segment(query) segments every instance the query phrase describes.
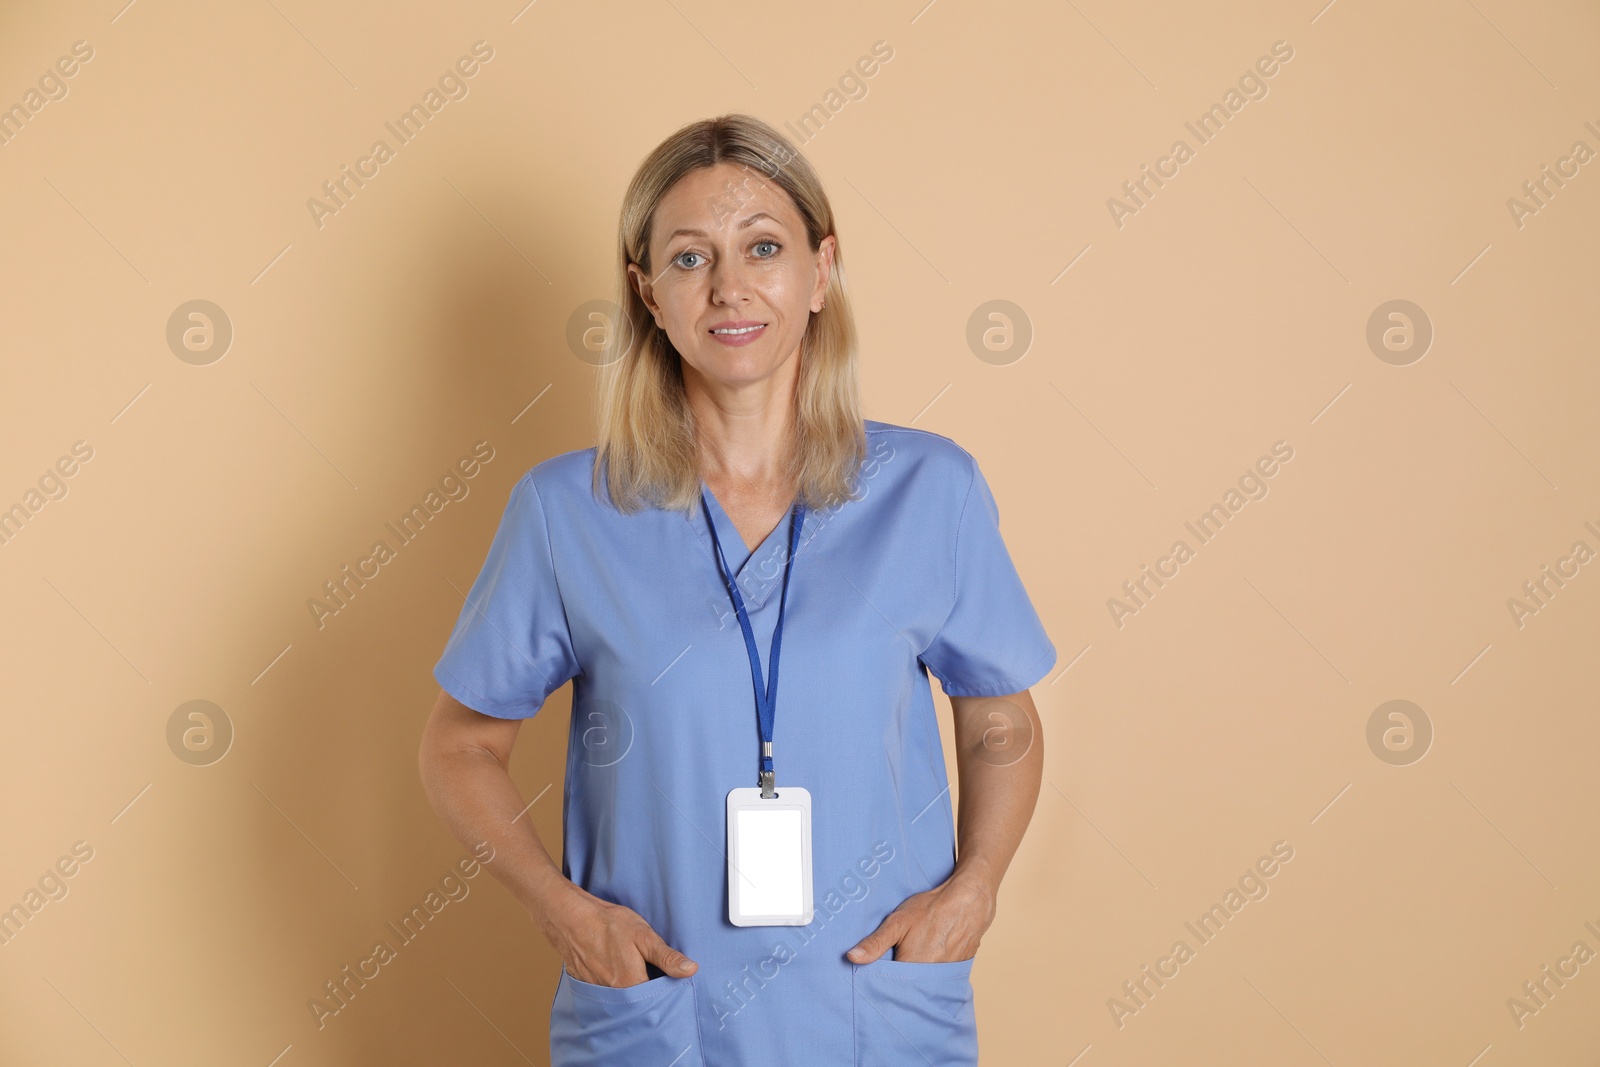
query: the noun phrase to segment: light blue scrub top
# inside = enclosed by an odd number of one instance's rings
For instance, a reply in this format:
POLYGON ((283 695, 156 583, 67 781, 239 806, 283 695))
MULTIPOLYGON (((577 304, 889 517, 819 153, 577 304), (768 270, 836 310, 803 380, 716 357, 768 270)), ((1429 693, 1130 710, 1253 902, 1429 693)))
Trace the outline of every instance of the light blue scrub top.
MULTIPOLYGON (((563 807, 563 874, 593 895, 635 909, 669 944, 700 964, 689 979, 662 975, 622 989, 584 983, 563 971, 550 1008, 553 1066, 738 1067, 749 1065, 920 1067, 977 1064, 977 1039, 970 972, 974 961, 852 963, 843 955, 906 898, 939 885, 955 868, 955 827, 929 671, 950 695, 995 696, 1026 690, 1047 675, 1057 657, 1000 537, 996 502, 972 455, 943 435, 868 420, 859 499, 805 516, 788 589, 773 749, 777 788, 802 785, 812 796, 815 917, 809 926, 737 927, 728 922, 725 797, 730 788, 757 785, 759 738, 748 653, 699 507, 691 514, 649 507, 626 516, 590 493, 594 448, 560 454, 533 467, 515 485, 487 557, 433 674, 441 686, 467 707, 500 718, 530 718, 563 682, 574 681, 563 807)), ((708 506, 751 619, 766 670, 791 528, 786 516, 752 554, 708 488, 708 506)))

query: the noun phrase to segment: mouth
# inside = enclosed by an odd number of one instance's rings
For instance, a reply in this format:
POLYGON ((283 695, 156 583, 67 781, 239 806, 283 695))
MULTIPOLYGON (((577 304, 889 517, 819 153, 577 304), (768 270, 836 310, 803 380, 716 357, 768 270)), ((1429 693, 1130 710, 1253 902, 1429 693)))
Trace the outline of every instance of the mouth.
POLYGON ((752 343, 763 336, 767 324, 748 320, 742 321, 720 323, 708 331, 711 337, 723 346, 732 347, 744 346, 752 343))

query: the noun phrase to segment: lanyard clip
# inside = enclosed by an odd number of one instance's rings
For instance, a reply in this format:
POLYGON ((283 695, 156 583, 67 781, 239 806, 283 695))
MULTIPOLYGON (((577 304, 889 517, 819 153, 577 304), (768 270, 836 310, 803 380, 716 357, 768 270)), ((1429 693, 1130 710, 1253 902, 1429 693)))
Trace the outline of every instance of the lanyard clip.
POLYGON ((761 768, 758 772, 758 783, 762 790, 761 795, 762 799, 772 799, 776 797, 774 789, 774 771, 772 767, 772 741, 762 741, 762 751, 761 768))

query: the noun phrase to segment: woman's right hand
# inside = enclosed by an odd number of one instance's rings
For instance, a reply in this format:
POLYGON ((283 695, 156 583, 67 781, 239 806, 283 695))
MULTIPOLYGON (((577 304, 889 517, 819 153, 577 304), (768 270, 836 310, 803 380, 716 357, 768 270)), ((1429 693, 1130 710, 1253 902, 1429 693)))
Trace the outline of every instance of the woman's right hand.
POLYGON ((591 984, 618 987, 641 984, 650 977, 645 967, 652 964, 671 977, 686 977, 697 972, 697 964, 673 949, 634 910, 597 898, 566 878, 530 820, 519 821, 528 808, 507 770, 521 719, 499 718, 475 711, 441 688, 419 749, 419 770, 429 800, 459 840, 472 849, 489 843, 494 849, 490 873, 507 887, 562 958, 571 977, 591 984))
POLYGON ((603 900, 567 880, 565 890, 542 908, 542 915, 535 916, 547 939, 561 956, 570 977, 592 984, 622 988, 647 981, 646 963, 652 963, 668 976, 685 977, 694 974, 699 965, 668 945, 640 915, 628 907, 603 900))

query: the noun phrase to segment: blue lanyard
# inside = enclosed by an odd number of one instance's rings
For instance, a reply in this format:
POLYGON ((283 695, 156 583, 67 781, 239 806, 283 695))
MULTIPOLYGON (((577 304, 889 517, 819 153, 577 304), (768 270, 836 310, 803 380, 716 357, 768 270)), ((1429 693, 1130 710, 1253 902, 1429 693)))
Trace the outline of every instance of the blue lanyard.
POLYGON ((763 797, 775 797, 772 747, 779 662, 784 613, 789 577, 805 512, 804 504, 797 500, 792 516, 788 555, 785 562, 783 585, 769 656, 770 672, 763 685, 761 665, 749 616, 722 551, 715 526, 703 492, 702 506, 717 554, 720 571, 733 603, 744 637, 750 662, 756 701, 761 747, 759 782, 763 797))

